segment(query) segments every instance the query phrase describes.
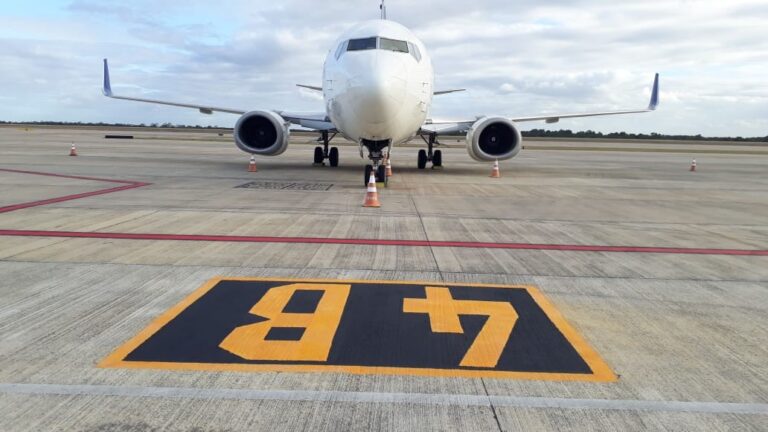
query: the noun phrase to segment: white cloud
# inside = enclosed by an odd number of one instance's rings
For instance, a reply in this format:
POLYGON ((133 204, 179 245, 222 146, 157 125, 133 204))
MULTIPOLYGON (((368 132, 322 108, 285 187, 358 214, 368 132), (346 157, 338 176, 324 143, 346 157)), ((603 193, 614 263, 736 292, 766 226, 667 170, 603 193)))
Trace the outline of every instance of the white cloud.
MULTIPOLYGON (((389 17, 410 27, 427 44, 434 61, 438 88, 466 87, 469 92, 435 98, 434 117, 471 118, 478 114, 519 115, 642 106, 646 104, 654 71, 662 74, 662 104, 658 112, 645 116, 565 121, 549 127, 593 130, 755 136, 767 136, 768 100, 768 38, 764 38, 768 9, 764 1, 666 0, 627 0, 615 3, 596 0, 521 1, 481 0, 465 2, 389 0, 389 17)), ((177 0, 132 2, 75 0, 57 14, 36 17, 0 15, 0 93, 5 103, 0 106, 0 119, 145 122, 233 125, 233 116, 203 116, 196 112, 115 101, 100 97, 101 57, 110 57, 115 88, 126 92, 233 107, 323 110, 315 92, 301 92, 294 83, 320 84, 322 63, 331 43, 348 25, 378 16, 377 2, 358 3, 291 0, 276 2, 177 0)))

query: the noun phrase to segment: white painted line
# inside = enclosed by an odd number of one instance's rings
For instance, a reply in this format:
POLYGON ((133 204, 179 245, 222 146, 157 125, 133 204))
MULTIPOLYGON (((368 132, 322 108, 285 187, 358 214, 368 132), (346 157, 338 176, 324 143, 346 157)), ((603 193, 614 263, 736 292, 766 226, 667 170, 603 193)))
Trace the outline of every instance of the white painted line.
POLYGON ((632 400, 586 399, 502 396, 402 393, 284 390, 220 389, 196 388, 87 385, 27 384, 0 383, 0 394, 83 396, 99 396, 242 400, 308 401, 313 402, 388 403, 460 406, 497 406, 527 408, 554 408, 561 409, 638 411, 768 415, 768 404, 758 403, 740 403, 632 400))
POLYGON ((528 397, 500 396, 489 396, 494 406, 504 406, 536 408, 588 409, 639 411, 693 412, 697 413, 752 414, 768 415, 768 404, 750 403, 699 402, 693 401, 669 401, 635 400, 583 399, 528 397))

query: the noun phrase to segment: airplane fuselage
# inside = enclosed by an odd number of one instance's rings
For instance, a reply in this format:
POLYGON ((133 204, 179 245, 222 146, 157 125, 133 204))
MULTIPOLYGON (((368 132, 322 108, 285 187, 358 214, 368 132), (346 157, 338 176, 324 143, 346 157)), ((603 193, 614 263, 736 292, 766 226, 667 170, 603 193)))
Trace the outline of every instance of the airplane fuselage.
POLYGON ((415 136, 427 117, 431 106, 433 91, 433 68, 425 47, 411 31, 396 22, 381 20, 371 20, 359 24, 340 37, 329 52, 324 64, 323 77, 323 93, 327 114, 338 131, 346 138, 368 147, 381 147, 385 142, 391 145, 399 144, 415 136))

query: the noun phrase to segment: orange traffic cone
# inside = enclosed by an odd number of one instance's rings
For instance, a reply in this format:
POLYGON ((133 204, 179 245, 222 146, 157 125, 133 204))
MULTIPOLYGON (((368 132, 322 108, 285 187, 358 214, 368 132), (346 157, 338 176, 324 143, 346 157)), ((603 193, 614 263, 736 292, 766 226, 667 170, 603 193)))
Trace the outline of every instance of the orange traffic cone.
POLYGON ((250 159, 249 165, 248 168, 248 172, 257 172, 256 162, 255 161, 255 157, 252 155, 250 159))
POLYGON ((693 159, 691 163, 689 171, 694 172, 696 171, 696 168, 697 164, 695 159, 693 159))
POLYGON ((366 195, 364 200, 363 207, 379 207, 381 206, 379 201, 377 192, 375 175, 372 172, 369 178, 366 195))
POLYGON ((392 172, 390 160, 391 159, 387 158, 385 173, 386 177, 390 177, 392 176, 392 172))
POLYGON ((76 147, 74 143, 72 143, 70 151, 69 156, 77 156, 77 154, 76 147))
POLYGON ((499 167, 498 160, 496 160, 493 167, 492 172, 490 176, 492 178, 499 178, 501 177, 499 167))

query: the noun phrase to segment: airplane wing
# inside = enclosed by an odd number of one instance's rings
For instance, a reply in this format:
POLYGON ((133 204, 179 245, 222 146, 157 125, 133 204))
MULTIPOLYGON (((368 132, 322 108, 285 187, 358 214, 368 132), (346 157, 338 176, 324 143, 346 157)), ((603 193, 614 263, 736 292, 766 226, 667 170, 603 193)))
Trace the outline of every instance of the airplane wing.
MULTIPOLYGON (((655 110, 659 103, 659 74, 657 73, 654 79, 650 101, 648 107, 641 109, 628 109, 624 110, 561 114, 547 114, 534 116, 514 117, 510 117, 510 120, 514 122, 543 121, 547 123, 555 123, 564 118, 574 118, 615 115, 650 112, 655 110)), ((463 133, 467 131, 480 117, 471 120, 438 122, 428 121, 421 129, 422 133, 448 134, 463 133)))
MULTIPOLYGON (((106 96, 115 99, 134 101, 179 107, 196 109, 205 114, 211 114, 214 112, 221 112, 239 115, 245 114, 249 110, 230 108, 216 107, 208 105, 202 105, 133 97, 123 96, 114 94, 111 88, 111 84, 108 64, 108 60, 104 58, 103 63, 104 67, 103 86, 102 92, 106 96)), ((275 111, 285 119, 293 124, 299 125, 310 129, 333 131, 335 127, 327 117, 325 113, 293 113, 285 111, 275 111)))
POLYGON ((215 107, 206 105, 200 105, 150 99, 131 97, 116 95, 112 92, 110 78, 108 63, 106 57, 103 61, 104 66, 103 86, 102 93, 106 96, 111 98, 149 103, 165 105, 180 107, 197 109, 204 114, 211 114, 214 112, 223 112, 241 115, 247 112, 247 110, 215 107))
POLYGON ((282 111, 275 110, 275 112, 285 119, 293 124, 301 126, 310 129, 321 131, 329 131, 334 132, 336 131, 335 127, 325 113, 302 113, 282 111))

